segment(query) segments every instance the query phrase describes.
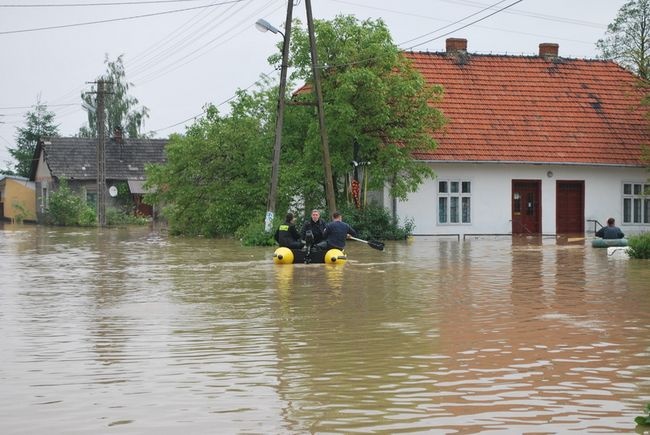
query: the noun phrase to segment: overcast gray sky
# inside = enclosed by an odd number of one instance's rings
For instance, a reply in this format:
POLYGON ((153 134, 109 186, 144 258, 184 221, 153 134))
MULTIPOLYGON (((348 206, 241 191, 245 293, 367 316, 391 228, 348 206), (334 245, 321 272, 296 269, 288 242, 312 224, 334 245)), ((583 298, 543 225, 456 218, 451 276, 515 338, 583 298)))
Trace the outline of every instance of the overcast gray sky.
MULTIPOLYGON (((80 92, 91 89, 88 83, 105 71, 104 59, 124 55, 127 79, 134 84, 130 92, 151 110, 144 131, 156 130, 156 137, 166 137, 171 133, 184 131, 189 119, 201 113, 204 105, 211 101, 227 112, 227 102, 238 88, 249 88, 264 74, 279 75, 267 62, 267 57, 277 51, 277 42, 282 36, 255 31, 254 22, 262 17, 279 28, 283 27, 286 10, 285 0, 148 0, 0 0, 0 51, 2 58, 0 69, 0 168, 6 167, 10 157, 6 147, 14 147, 17 126, 24 126, 24 115, 39 97, 55 114, 61 135, 74 135, 87 118, 80 104, 80 92), (42 30, 33 29, 123 18, 123 20, 42 30)), ((541 42, 558 42, 561 57, 594 58, 598 55, 595 45, 626 0, 403 0, 311 0, 314 19, 329 19, 338 14, 352 14, 360 19, 381 18, 387 23, 395 42, 402 48, 424 51, 443 51, 446 37, 468 38, 468 51, 478 53, 535 55, 541 42), (470 23, 494 13, 478 23, 470 23)), ((306 21, 304 0, 296 0, 293 17, 306 21)))

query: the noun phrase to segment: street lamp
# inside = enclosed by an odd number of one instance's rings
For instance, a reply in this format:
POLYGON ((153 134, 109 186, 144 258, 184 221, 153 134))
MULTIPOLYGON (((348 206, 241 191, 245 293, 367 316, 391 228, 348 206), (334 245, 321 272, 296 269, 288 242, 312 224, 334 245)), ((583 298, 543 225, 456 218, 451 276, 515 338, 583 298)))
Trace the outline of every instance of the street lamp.
POLYGON ((275 136, 271 175, 271 182, 267 204, 267 210, 265 218, 265 231, 270 232, 272 228, 272 224, 276 209, 278 185, 283 122, 288 61, 288 57, 291 27, 293 1, 289 0, 288 3, 285 27, 285 35, 278 29, 263 19, 258 19, 255 25, 257 29, 263 32, 270 31, 275 34, 280 33, 283 37, 283 43, 279 91, 277 110, 275 136))
POLYGON ((256 21, 255 26, 259 31, 263 32, 270 31, 275 34, 279 33, 284 36, 282 32, 267 21, 261 18, 256 21))

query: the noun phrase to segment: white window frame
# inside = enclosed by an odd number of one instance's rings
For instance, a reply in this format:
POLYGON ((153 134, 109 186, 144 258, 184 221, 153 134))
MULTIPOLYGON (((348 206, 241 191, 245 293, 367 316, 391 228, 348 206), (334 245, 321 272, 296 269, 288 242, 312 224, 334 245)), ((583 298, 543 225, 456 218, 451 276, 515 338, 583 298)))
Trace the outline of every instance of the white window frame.
POLYGON ((625 181, 622 186, 622 223, 628 225, 646 225, 650 226, 650 184, 646 181, 625 181))
POLYGON ((468 179, 455 179, 437 179, 436 190, 437 190, 436 213, 437 225, 472 225, 472 180, 468 179), (468 212, 464 214, 464 206, 465 202, 468 206, 468 212), (456 203, 454 207, 452 206, 454 199, 456 203), (458 221, 452 221, 455 216, 458 221), (453 208, 456 212, 452 213, 453 208), (443 189, 443 185, 447 188, 443 189))

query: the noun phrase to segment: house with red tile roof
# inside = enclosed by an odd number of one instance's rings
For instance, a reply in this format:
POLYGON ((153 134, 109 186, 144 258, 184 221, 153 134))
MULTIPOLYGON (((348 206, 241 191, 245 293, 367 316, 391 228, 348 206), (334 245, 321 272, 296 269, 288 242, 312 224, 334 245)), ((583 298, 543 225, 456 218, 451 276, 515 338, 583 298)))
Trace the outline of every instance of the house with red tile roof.
POLYGON ((540 44, 538 56, 481 55, 468 53, 466 39, 447 39, 446 53, 409 52, 405 54, 429 84, 441 84, 444 88, 443 100, 437 104, 449 121, 443 129, 434 133, 438 146, 435 151, 418 153, 415 157, 434 169, 437 176, 404 201, 394 201, 384 192, 384 204, 392 204, 393 212, 401 218, 414 219, 415 235, 437 234, 559 234, 592 233, 599 223, 612 216, 626 234, 650 230, 650 199, 642 193, 649 187, 647 165, 643 160, 643 146, 650 144, 649 122, 640 103, 644 93, 636 76, 610 61, 561 58, 557 44, 540 44))

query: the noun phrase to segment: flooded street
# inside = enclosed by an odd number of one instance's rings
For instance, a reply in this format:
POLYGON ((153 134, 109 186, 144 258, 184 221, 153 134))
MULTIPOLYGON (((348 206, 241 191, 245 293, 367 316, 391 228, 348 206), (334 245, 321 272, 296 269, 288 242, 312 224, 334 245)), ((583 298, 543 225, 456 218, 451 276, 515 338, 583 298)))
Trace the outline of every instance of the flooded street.
POLYGON ((348 242, 349 261, 343 265, 273 265, 271 248, 242 248, 237 241, 173 238, 149 228, 109 229, 66 229, 4 224, 0 230, 0 434, 196 434, 219 433, 276 434, 335 433, 634 433, 634 419, 650 400, 650 261, 607 258, 606 250, 592 248, 588 241, 563 245, 552 238, 514 240, 508 237, 467 240, 422 237, 410 242, 388 242, 383 253, 358 242, 348 242))

